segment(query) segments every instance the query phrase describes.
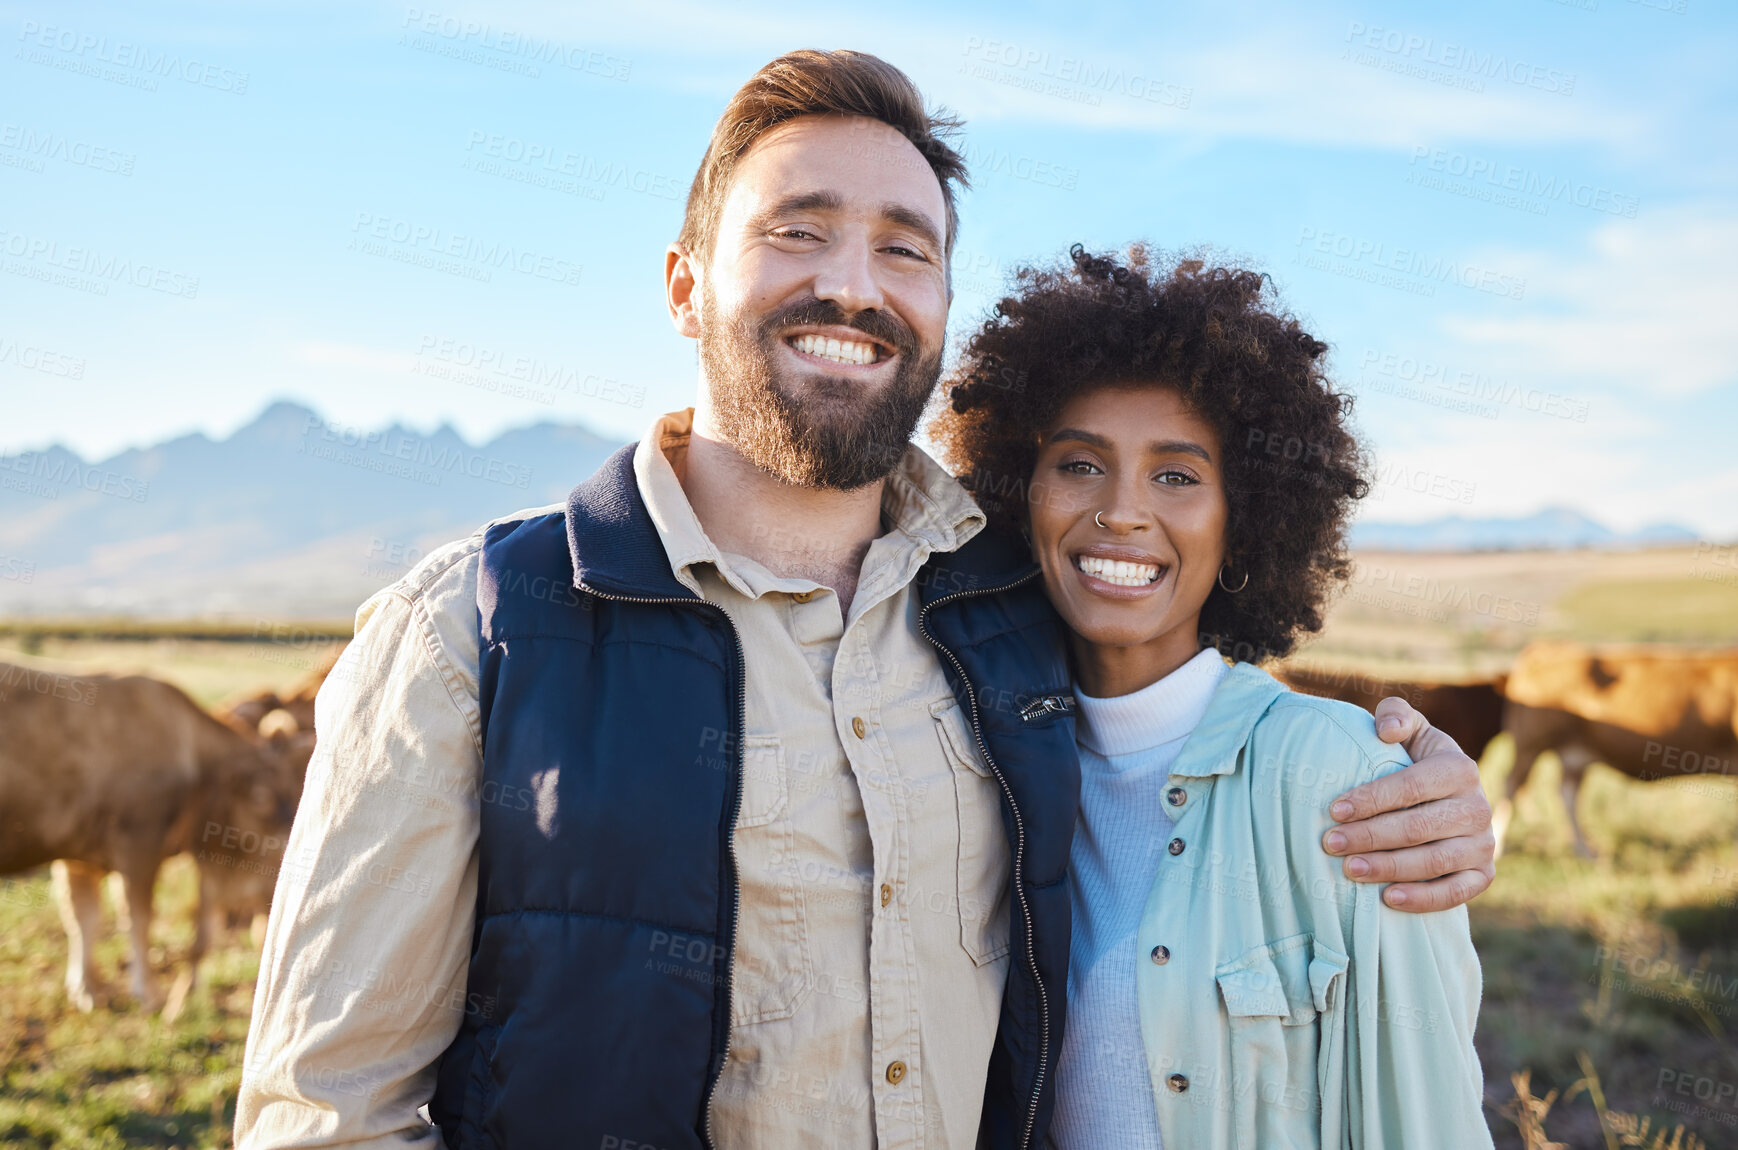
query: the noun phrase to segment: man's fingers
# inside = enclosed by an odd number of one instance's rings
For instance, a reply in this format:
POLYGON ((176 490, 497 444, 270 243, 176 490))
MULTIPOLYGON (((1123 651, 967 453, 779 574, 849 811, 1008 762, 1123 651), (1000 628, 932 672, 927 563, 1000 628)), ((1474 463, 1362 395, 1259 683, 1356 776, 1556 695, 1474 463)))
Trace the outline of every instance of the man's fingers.
POLYGON ((1335 799, 1330 808, 1330 815, 1342 824, 1367 819, 1382 813, 1397 811, 1425 802, 1479 790, 1477 763, 1464 755, 1456 752, 1448 755, 1433 755, 1357 787, 1335 799))
POLYGON ((1415 913, 1422 913, 1448 909, 1466 903, 1489 887, 1494 877, 1494 871, 1473 869, 1458 872, 1426 883, 1399 883, 1389 886, 1383 893, 1384 902, 1393 909, 1415 913))
POLYGON ((1378 703, 1374 713, 1378 737, 1384 742, 1393 743, 1409 739, 1427 726, 1427 719, 1402 698, 1390 695, 1378 703))
POLYGON ((1343 873, 1353 881, 1417 883, 1433 880, 1460 872, 1486 867, 1491 864, 1494 851, 1494 835, 1487 829, 1479 833, 1439 840, 1422 846, 1369 854, 1357 854, 1346 858, 1342 865, 1343 873))
POLYGON ((1331 828, 1323 837, 1323 850, 1332 855, 1346 855, 1376 851, 1391 851, 1428 845, 1442 839, 1476 835, 1490 827, 1490 806, 1480 793, 1476 798, 1460 794, 1331 828))

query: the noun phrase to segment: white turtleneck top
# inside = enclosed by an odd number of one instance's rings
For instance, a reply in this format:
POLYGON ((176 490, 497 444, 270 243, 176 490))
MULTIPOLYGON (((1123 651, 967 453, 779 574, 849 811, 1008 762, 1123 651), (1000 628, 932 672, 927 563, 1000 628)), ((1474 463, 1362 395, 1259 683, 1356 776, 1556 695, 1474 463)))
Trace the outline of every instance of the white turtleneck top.
POLYGON ((1100 699, 1075 691, 1079 709, 1077 727, 1082 777, 1080 812, 1071 852, 1070 882, 1073 922, 1068 983, 1068 1019, 1057 1071, 1057 1100, 1050 1138, 1062 1150, 1161 1150, 1161 1138, 1142 1038, 1136 989, 1137 931, 1173 823, 1164 797, 1171 765, 1202 717, 1228 668, 1217 652, 1208 648, 1161 680, 1129 695, 1100 699))

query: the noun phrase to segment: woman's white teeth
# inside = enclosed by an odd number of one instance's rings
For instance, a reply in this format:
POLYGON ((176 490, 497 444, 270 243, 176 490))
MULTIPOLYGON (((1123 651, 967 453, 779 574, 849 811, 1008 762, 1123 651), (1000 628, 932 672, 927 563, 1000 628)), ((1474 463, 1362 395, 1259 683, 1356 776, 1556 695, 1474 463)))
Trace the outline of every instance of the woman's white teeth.
POLYGON ((1143 586, 1157 580, 1160 569, 1157 565, 1084 556, 1078 558, 1079 569, 1084 573, 1112 584, 1123 586, 1143 586))
POLYGON ((791 345, 800 352, 848 364, 869 364, 875 362, 877 353, 875 344, 852 341, 844 341, 816 335, 801 335, 791 339, 791 345))

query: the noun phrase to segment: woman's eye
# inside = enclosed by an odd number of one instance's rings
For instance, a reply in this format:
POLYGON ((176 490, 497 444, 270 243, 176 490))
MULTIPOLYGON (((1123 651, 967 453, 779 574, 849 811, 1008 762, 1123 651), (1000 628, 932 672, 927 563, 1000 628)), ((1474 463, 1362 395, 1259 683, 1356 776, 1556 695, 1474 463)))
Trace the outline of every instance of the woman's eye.
POLYGON ((1181 471, 1166 471, 1158 474, 1156 478, 1162 485, 1179 486, 1187 486, 1196 484, 1200 481, 1188 473, 1181 471))
POLYGON ((1069 460, 1059 464, 1058 470, 1068 474, 1081 475, 1099 474, 1099 470, 1091 461, 1081 460, 1069 460))

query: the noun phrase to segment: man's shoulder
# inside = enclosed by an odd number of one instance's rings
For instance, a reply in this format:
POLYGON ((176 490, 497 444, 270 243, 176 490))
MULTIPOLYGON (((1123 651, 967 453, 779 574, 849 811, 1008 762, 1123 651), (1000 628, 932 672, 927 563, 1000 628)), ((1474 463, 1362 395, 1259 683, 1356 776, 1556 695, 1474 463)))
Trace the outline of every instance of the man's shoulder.
POLYGON ((469 535, 432 548, 408 571, 393 583, 379 590, 359 609, 356 622, 357 630, 386 600, 395 599, 424 606, 431 615, 441 615, 462 605, 468 610, 474 611, 481 554, 489 532, 498 526, 522 524, 565 514, 565 505, 560 503, 520 510, 485 522, 469 535))

